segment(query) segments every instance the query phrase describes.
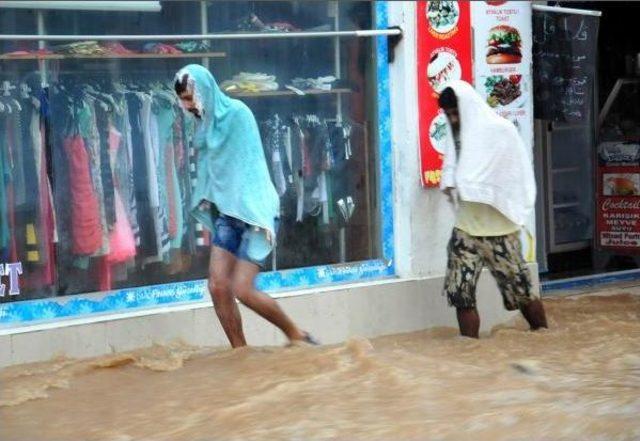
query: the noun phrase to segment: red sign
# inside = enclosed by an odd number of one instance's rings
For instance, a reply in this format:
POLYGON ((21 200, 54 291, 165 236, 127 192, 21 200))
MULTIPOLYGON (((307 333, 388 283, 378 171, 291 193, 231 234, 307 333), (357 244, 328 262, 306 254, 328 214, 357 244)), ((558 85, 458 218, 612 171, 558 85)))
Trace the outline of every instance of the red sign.
POLYGON ((610 166, 600 166, 598 175, 597 240, 599 248, 623 250, 628 253, 640 252, 640 171, 638 167, 610 166))
POLYGON ((423 186, 437 186, 440 182, 443 151, 446 134, 446 117, 440 110, 437 100, 446 83, 451 80, 461 79, 472 82, 472 61, 470 7, 469 1, 417 1, 417 54, 419 114, 421 181, 423 186))

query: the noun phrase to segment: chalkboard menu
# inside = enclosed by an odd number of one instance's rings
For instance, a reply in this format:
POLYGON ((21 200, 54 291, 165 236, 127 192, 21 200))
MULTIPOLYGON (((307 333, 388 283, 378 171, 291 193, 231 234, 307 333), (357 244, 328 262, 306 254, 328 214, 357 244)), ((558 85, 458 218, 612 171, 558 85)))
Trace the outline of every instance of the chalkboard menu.
POLYGON ((594 93, 599 17, 594 16, 542 11, 533 11, 533 36, 534 118, 568 123, 589 122, 593 115, 594 105, 594 93))

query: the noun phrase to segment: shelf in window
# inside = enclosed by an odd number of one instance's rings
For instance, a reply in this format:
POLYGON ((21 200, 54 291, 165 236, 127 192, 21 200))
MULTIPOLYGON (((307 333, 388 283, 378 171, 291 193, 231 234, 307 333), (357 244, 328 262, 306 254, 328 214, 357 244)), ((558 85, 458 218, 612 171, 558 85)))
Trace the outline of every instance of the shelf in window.
POLYGON ((121 54, 84 55, 68 54, 36 54, 14 55, 0 55, 0 60, 55 60, 78 59, 103 60, 120 59, 170 59, 174 58, 178 59, 187 58, 222 58, 226 57, 226 52, 208 52, 204 53, 190 53, 168 54, 143 53, 121 54))
POLYGON ((552 171, 554 173, 576 173, 580 171, 580 167, 564 167, 562 168, 553 169, 552 171))
POLYGON ((576 207, 581 205, 580 202, 572 202, 568 203, 561 203, 555 204, 553 205, 554 209, 558 209, 567 208, 576 207))
POLYGON ((302 90, 306 95, 299 95, 292 91, 288 90, 266 91, 252 93, 254 92, 225 92, 230 96, 240 98, 261 98, 274 97, 297 96, 302 97, 312 95, 344 94, 353 92, 349 89, 345 88, 326 90, 302 90))

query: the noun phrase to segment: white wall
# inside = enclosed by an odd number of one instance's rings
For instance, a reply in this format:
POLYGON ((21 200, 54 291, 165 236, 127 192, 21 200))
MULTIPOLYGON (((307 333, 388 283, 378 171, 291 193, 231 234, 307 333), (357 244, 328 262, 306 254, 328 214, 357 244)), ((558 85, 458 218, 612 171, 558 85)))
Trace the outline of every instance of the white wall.
POLYGON ((451 206, 439 190, 422 188, 420 182, 420 167, 419 154, 417 74, 416 69, 416 3, 412 1, 388 1, 390 26, 398 25, 402 28, 404 35, 395 52, 395 60, 390 66, 391 110, 392 114, 392 137, 394 153, 394 168, 396 256, 396 262, 399 275, 405 277, 428 277, 444 275, 446 264, 446 248, 454 220, 454 214, 451 206))

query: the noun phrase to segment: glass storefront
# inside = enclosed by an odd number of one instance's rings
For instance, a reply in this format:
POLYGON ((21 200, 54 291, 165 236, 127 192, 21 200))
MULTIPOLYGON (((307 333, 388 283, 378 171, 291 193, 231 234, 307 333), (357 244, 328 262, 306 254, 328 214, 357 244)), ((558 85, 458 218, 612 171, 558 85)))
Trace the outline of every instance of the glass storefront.
POLYGON ((226 93, 245 102, 252 109, 260 127, 266 159, 281 202, 280 226, 276 248, 266 271, 370 261, 382 258, 381 230, 376 39, 334 35, 330 32, 371 29, 375 23, 375 4, 367 1, 220 1, 98 2, 5 2, 0 9, 0 26, 3 34, 40 35, 45 38, 0 39, 0 262, 23 262, 20 297, 0 296, 0 302, 97 292, 202 279, 207 276, 210 234, 187 213, 194 181, 197 152, 192 145, 193 121, 179 108, 172 86, 173 75, 185 64, 198 63, 208 67, 226 93), (287 33, 316 32, 320 36, 287 38, 287 33), (79 36, 65 41, 50 37, 56 35, 79 36), (208 39, 186 38, 204 34, 217 35, 208 39), (233 38, 237 34, 256 34, 248 38, 233 38), (124 11, 113 3, 127 3, 124 11), (149 39, 125 36, 148 35, 149 39))

